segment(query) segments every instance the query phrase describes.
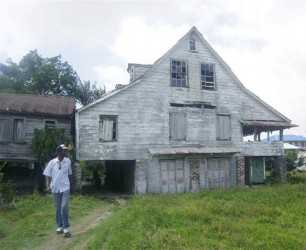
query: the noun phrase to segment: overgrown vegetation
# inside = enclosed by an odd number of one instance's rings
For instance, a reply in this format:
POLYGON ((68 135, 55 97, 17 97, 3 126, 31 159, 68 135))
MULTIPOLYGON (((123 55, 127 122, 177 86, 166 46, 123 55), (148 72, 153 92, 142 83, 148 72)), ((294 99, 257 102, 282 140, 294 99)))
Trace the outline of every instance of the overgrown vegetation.
MULTIPOLYGON (((300 157, 298 154, 298 151, 289 149, 285 149, 284 152, 285 162, 287 170, 287 176, 290 177, 297 169, 299 167, 305 164, 305 160, 304 157, 300 157)), ((266 176, 266 182, 271 184, 280 182, 283 181, 276 177, 276 171, 274 163, 274 160, 271 158, 267 158, 265 162, 267 175, 266 176)))
MULTIPOLYGON (((21 249, 34 249, 41 244, 45 244, 48 239, 55 234, 55 229, 56 227, 54 217, 54 210, 52 196, 45 196, 34 195, 26 197, 18 197, 13 208, 8 209, 6 208, 0 208, 0 247, 2 250, 21 249)), ((72 195, 70 203, 70 220, 71 224, 77 223, 83 217, 90 214, 94 210, 100 207, 108 206, 110 202, 103 201, 92 197, 72 195)))
POLYGON ((85 180, 90 181, 91 178, 94 171, 96 171, 100 177, 100 178, 104 178, 105 176, 105 165, 104 161, 101 161, 96 160, 92 161, 82 161, 81 160, 80 165, 82 169, 83 176, 85 180))
POLYGON ((33 136, 31 147, 33 151, 34 156, 38 159, 40 163, 45 164, 43 163, 47 162, 56 156, 55 150, 58 145, 62 143, 64 143, 68 145, 71 144, 70 140, 66 135, 64 129, 57 128, 55 127, 56 128, 41 129, 43 130, 36 129, 34 132, 34 138, 33 136))
POLYGON ((0 166, 0 208, 3 207, 9 207, 13 205, 16 198, 16 191, 14 188, 11 180, 5 181, 3 179, 4 175, 1 171, 1 170, 5 165, 7 163, 4 163, 4 164, 0 166))
MULTIPOLYGON (((305 249, 306 241, 304 235, 306 227, 306 212, 305 208, 306 190, 306 174, 294 174, 287 183, 251 188, 239 188, 215 190, 205 190, 198 193, 191 193, 171 195, 154 194, 138 195, 127 201, 125 205, 118 209, 114 210, 112 215, 106 219, 101 221, 99 225, 83 234, 72 237, 65 249, 186 249, 305 249)), ((37 195, 24 198, 18 198, 13 209, 0 209, 0 233, 1 249, 33 249, 49 242, 50 235, 54 235, 54 212, 51 196, 43 197, 37 195)), ((71 203, 71 224, 77 223, 84 216, 89 214, 100 206, 104 206, 108 204, 101 200, 86 196, 72 196, 71 203)))
POLYGON ((297 150, 295 150, 285 149, 285 156, 287 171, 290 172, 303 165, 305 161, 303 157, 299 157, 298 154, 297 150))
POLYGON ((123 207, 102 223, 99 227, 71 243, 66 249, 77 249, 81 242, 88 241, 84 249, 305 249, 306 241, 304 234, 306 226, 306 212, 305 208, 306 190, 305 175, 300 177, 300 182, 289 183, 255 188, 210 190, 199 192, 174 195, 150 195, 136 196, 123 207))

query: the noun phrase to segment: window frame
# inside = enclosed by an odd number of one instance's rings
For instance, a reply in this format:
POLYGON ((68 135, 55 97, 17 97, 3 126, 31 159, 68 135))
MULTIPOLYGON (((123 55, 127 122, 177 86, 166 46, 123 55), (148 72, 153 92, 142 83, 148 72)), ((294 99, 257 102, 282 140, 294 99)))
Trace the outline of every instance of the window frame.
POLYGON ((53 128, 57 127, 57 121, 53 119, 45 119, 44 122, 44 129, 46 129, 44 130, 53 128), (46 124, 47 122, 51 122, 54 123, 54 126, 48 126, 47 128, 46 124))
POLYGON ((170 86, 173 87, 180 87, 187 88, 188 86, 188 61, 184 60, 176 59, 171 59, 170 62, 170 86), (185 64, 185 72, 183 72, 183 66, 176 65, 176 71, 172 70, 174 69, 174 61, 177 65, 178 63, 182 64, 180 65, 185 64), (178 82, 180 79, 181 81, 185 80, 185 84, 182 83, 182 81, 179 85, 178 82), (185 76, 184 78, 176 78, 180 75, 185 76), (175 74, 178 76, 175 78, 173 78, 173 74, 175 74), (180 69, 181 72, 177 72, 177 69, 180 69), (175 84, 174 82, 175 80, 175 84))
MULTIPOLYGON (((208 90, 212 91, 216 90, 216 75, 215 64, 211 63, 207 63, 205 62, 200 64, 200 77, 201 89, 204 90, 208 90), (203 70, 202 71, 202 66, 205 66, 212 67, 213 71, 213 76, 207 75, 209 76, 205 75, 202 74, 203 70), (207 81, 207 77, 208 79, 209 77, 213 77, 213 81, 207 81), (205 79, 205 80, 202 79, 206 78, 205 79)), ((205 72, 205 69, 204 70, 205 72)))
MULTIPOLYGON (((111 142, 118 141, 118 115, 100 115, 99 118, 99 141, 102 142, 111 142), (113 121, 112 135, 112 139, 102 138, 103 136, 103 131, 102 133, 103 127, 103 121, 113 121)), ((109 134, 109 131, 108 132, 109 134)))

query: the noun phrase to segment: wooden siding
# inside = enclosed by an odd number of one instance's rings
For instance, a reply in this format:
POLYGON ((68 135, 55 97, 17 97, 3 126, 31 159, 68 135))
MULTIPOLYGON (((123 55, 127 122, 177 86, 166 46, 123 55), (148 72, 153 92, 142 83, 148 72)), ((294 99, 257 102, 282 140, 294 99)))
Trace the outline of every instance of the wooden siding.
POLYGON ((177 192, 177 185, 175 181, 176 165, 172 165, 168 161, 175 162, 179 159, 184 159, 184 189, 178 190, 195 191, 200 188, 236 186, 237 182, 237 168, 236 157, 241 156, 265 156, 283 155, 282 143, 268 144, 263 142, 249 143, 243 142, 241 120, 260 120, 289 122, 288 119, 266 104, 245 88, 234 75, 229 68, 201 37, 197 32, 193 31, 193 37, 196 41, 196 51, 189 51, 189 36, 185 36, 150 68, 143 77, 114 92, 109 93, 100 100, 81 109, 76 114, 76 144, 78 160, 136 160, 135 175, 135 192, 177 192), (155 151, 148 149, 193 148, 211 148, 234 149, 234 152, 228 152, 222 155, 215 152, 209 155, 214 159, 210 160, 205 153, 189 154, 180 155, 176 154, 153 156, 150 152, 155 151), (171 60, 185 61, 188 66, 187 87, 171 87, 171 60), (99 141, 99 120, 101 116, 113 116, 117 118, 116 141, 99 141), (201 64, 209 64, 214 65, 215 80, 215 90, 202 89, 201 80, 201 64), (199 158, 193 161, 190 157, 195 156, 199 158), (161 160, 168 160, 167 163, 160 163, 161 160))
POLYGON ((16 114, 2 113, 1 116, 0 121, 7 121, 10 125, 7 130, 1 131, 0 138, 0 161, 10 160, 11 161, 36 161, 31 149, 31 143, 34 136, 34 129, 44 129, 45 124, 45 120, 51 120, 55 121, 58 128, 62 128, 66 131, 68 136, 71 136, 70 131, 71 126, 71 122, 69 118, 65 118, 61 117, 59 118, 51 116, 26 115, 21 113, 17 115, 16 114), (14 139, 13 135, 14 123, 14 119, 23 120, 23 129, 22 133, 23 137, 19 137, 14 139))
POLYGON ((199 144, 203 146, 241 146, 242 138, 240 121, 244 119, 280 120, 279 116, 260 103, 241 88, 222 65, 202 43, 197 43, 198 53, 188 51, 188 42, 181 41, 175 49, 164 58, 155 64, 139 82, 105 100, 77 113, 78 118, 77 135, 78 160, 107 159, 127 159, 145 159, 149 157, 147 148, 153 146, 159 147, 180 146, 199 144), (186 112, 187 136, 186 141, 169 141, 169 112, 186 112), (100 115, 118 116, 118 142, 99 142, 99 119, 100 115), (170 67, 172 58, 188 61, 188 88, 182 87, 170 87, 170 67), (200 79, 200 63, 214 63, 216 73, 216 91, 202 90, 200 79), (231 141, 217 141, 217 113, 230 114, 231 141), (205 109, 169 107, 172 102, 176 103, 197 102, 204 102, 214 104, 218 109, 205 109))

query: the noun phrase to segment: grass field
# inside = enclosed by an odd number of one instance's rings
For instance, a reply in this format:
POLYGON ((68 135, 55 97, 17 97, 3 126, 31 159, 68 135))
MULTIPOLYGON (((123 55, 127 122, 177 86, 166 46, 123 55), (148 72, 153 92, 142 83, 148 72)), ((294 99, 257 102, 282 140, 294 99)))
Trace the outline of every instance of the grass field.
MULTIPOLYGON (((112 211, 112 215, 100 222, 98 226, 75 238, 65 245, 65 249, 306 249, 306 177, 304 173, 304 176, 294 177, 294 182, 249 188, 239 188, 202 191, 198 193, 191 193, 172 195, 151 194, 135 196, 120 207, 112 211)), ((34 249, 39 243, 47 240, 49 231, 54 229, 52 202, 51 198, 34 196, 26 199, 21 199, 17 201, 15 209, 8 211, 1 211, 0 218, 0 249, 34 249)), ((107 202, 89 197, 74 196, 71 202, 71 222, 89 213, 99 206, 108 206, 107 202)))
MULTIPOLYGON (((11 249, 33 249, 41 244, 48 239, 51 234, 53 235, 55 231, 55 219, 52 196, 46 196, 32 195, 34 196, 20 197, 16 200, 15 208, 0 210, 0 249, 11 249)), ((107 206, 108 202, 96 199, 92 197, 80 196, 72 196, 70 214, 71 222, 76 221, 81 217, 85 216, 98 207, 103 206, 107 206)))

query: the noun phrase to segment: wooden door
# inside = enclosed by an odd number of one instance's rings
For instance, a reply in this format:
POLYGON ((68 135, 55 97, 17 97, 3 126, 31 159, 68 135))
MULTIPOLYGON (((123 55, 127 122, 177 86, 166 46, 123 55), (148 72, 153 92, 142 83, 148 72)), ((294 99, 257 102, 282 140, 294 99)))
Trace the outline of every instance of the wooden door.
POLYGON ((252 184, 261 184, 265 182, 265 168, 264 159, 260 157, 261 158, 252 158, 251 169, 251 178, 252 184))
POLYGON ((185 176, 184 165, 184 160, 182 159, 179 159, 175 160, 164 160, 160 161, 161 171, 161 192, 164 193, 180 193, 185 191, 185 184, 184 186, 185 181, 184 174, 185 176))
POLYGON ((220 188, 229 187, 230 173, 230 160, 227 158, 209 158, 207 161, 207 178, 208 188, 220 188))

